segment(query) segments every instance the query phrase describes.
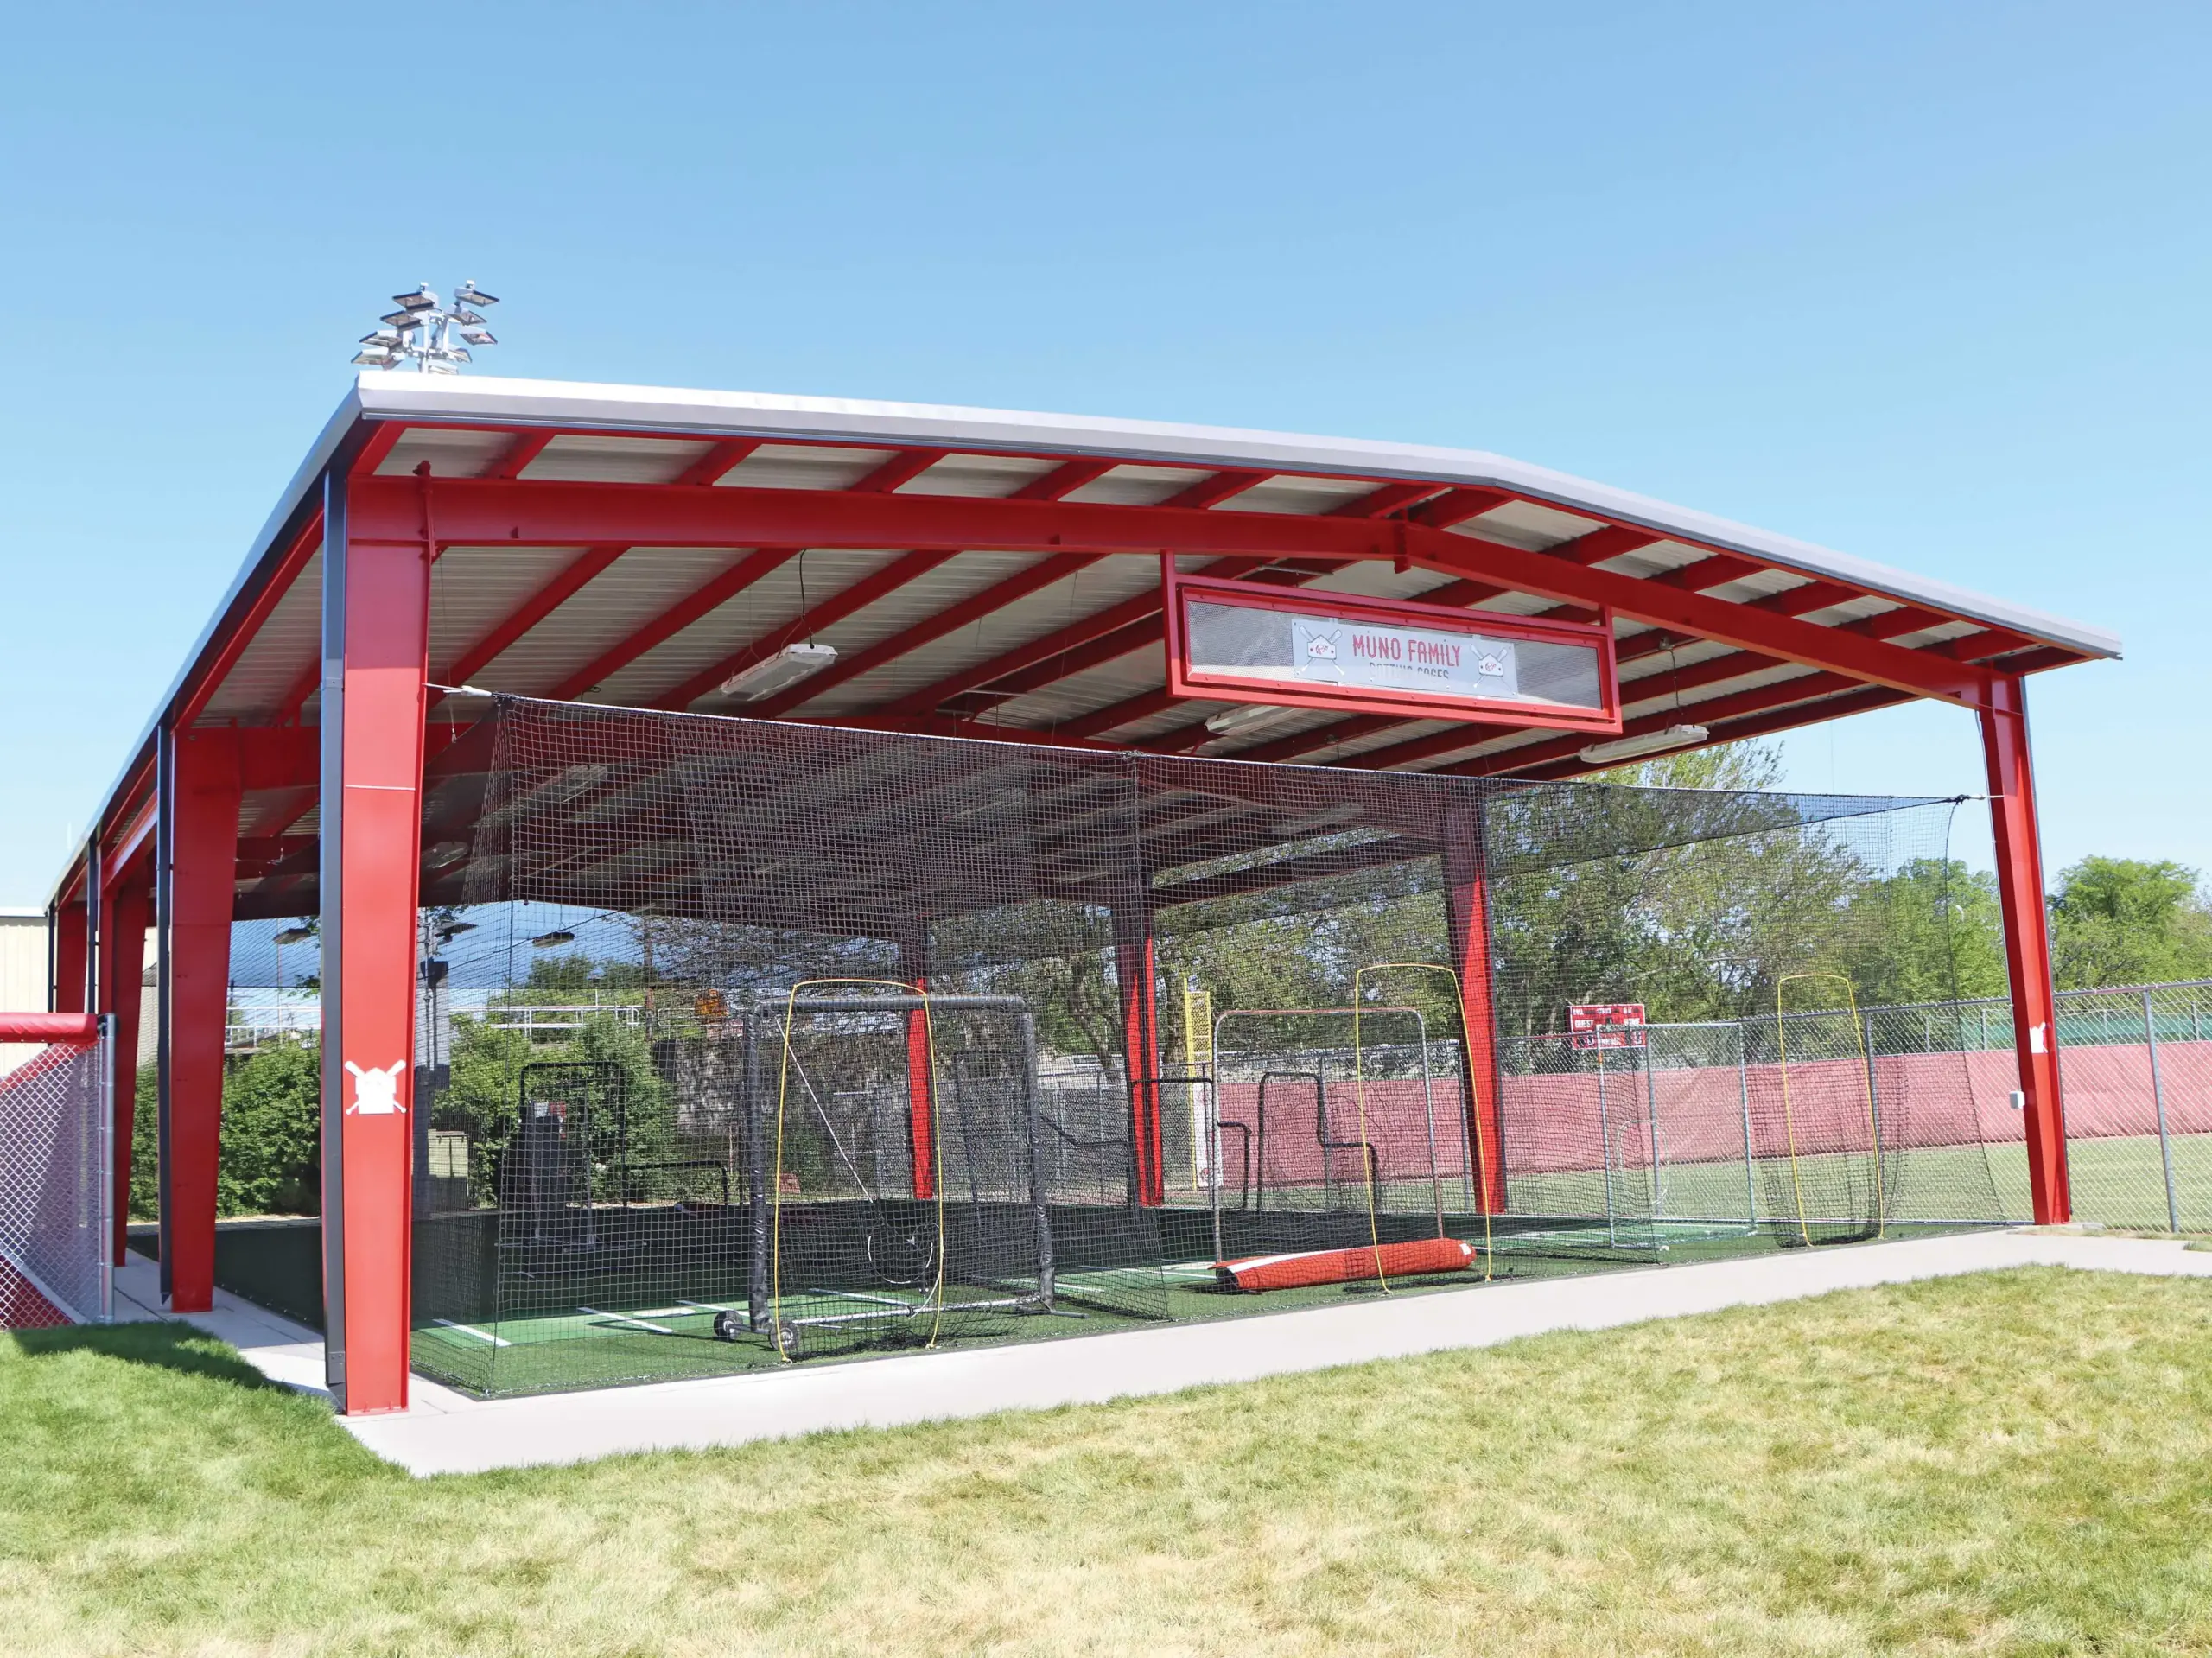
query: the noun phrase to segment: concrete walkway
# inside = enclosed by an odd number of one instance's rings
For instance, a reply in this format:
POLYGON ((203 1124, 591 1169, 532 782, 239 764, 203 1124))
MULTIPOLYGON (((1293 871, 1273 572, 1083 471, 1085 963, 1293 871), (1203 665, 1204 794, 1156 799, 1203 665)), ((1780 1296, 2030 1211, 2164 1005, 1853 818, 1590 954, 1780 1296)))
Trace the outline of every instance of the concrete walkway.
MULTIPOLYGON (((2037 1264, 2162 1275, 2212 1277, 2212 1254, 2190 1252, 2182 1242, 2010 1231, 1767 1255, 1748 1260, 1487 1286, 1275 1315, 1014 1345, 750 1373, 743 1375, 482 1402, 416 1378, 409 1412, 342 1421, 372 1451, 420 1476, 579 1461, 623 1452, 729 1445, 829 1429, 889 1426, 1142 1395, 1445 1350, 1476 1348, 1553 1330, 1605 1328, 1733 1306, 1771 1303, 1839 1290, 2037 1264)), ((321 1342, 312 1333, 237 1302, 191 1321, 230 1341, 274 1379, 321 1391, 321 1342)))

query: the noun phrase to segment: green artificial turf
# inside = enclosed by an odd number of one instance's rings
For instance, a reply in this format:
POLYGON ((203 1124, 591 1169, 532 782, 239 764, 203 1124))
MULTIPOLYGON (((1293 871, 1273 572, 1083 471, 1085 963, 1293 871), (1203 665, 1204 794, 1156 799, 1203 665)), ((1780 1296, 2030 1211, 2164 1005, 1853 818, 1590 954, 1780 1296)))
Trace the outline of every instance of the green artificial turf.
POLYGON ((2212 1284, 2037 1269, 1958 1278, 1109 1405, 553 1469, 415 1481, 370 1458, 314 1401, 264 1386, 219 1344, 174 1325, 26 1333, 0 1340, 0 1609, 10 1652, 601 1655, 661 1653, 1412 1654, 2183 1654, 2212 1643, 2212 1284))

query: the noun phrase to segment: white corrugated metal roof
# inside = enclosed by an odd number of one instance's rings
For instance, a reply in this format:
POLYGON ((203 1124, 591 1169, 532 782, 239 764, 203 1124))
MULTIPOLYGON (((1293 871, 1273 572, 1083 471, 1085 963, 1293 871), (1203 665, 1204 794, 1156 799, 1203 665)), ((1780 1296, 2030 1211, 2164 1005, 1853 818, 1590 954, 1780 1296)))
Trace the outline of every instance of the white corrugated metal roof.
MULTIPOLYGON (((1789 537, 1496 454, 1451 448, 1164 422, 914 403, 489 378, 439 377, 389 370, 360 374, 349 410, 372 418, 562 426, 690 436, 777 436, 864 447, 869 443, 1120 457, 1150 467, 1191 469, 1189 478, 1226 468, 1425 480, 1503 489, 1690 539, 1983 620, 2104 657, 2120 654, 2120 640, 2108 631, 1789 537)), ((1573 532, 1554 514, 1524 504, 1495 514, 1560 537, 1573 532)), ((1129 500, 1173 493, 1163 477, 1157 492, 1128 481, 1129 500)), ((1100 499, 1095 485, 1070 499, 1100 499)))

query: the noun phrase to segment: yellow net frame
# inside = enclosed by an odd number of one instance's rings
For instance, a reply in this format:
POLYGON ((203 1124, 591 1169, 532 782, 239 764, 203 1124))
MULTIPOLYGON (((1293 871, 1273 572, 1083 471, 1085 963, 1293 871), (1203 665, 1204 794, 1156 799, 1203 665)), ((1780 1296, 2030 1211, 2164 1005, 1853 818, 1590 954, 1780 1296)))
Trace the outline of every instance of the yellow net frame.
POLYGON ((1796 1138, 1787 1047, 1787 1021, 1783 992, 1789 982, 1821 981, 1841 984, 1845 988, 1847 1013, 1859 1058, 1859 1071, 1866 1099, 1874 1186, 1878 1239, 1886 1235, 1886 1205, 1881 1165, 1881 1152, 1871 1072, 1871 1058, 1866 1045, 1864 1024, 1859 1013, 1853 983, 1847 975, 1832 972, 1808 972, 1783 975, 1776 983, 1777 1030, 1783 1105, 1794 1197, 1802 1241, 1812 1248, 1796 1138))
POLYGON ((929 1058, 930 1146, 937 1225, 936 1274, 926 1300, 932 1312, 929 1348, 937 1345, 943 1310, 945 1264, 945 1217, 939 1115, 937 1109, 938 1069, 930 994, 924 984, 884 979, 835 977, 803 981, 791 987, 783 1027, 778 1096, 774 1178, 771 1192, 771 1311, 772 1344, 781 1363, 793 1363, 775 1335, 782 1327, 780 1282, 780 1217, 784 1166, 785 1113, 792 1059, 791 1040, 800 992, 823 987, 861 988, 900 991, 919 998, 929 1058))
MULTIPOLYGON (((1414 962, 1388 962, 1369 964, 1355 970, 1351 995, 1355 1056, 1355 1082, 1362 1142, 1368 1139, 1363 1047, 1361 1025, 1363 983, 1368 975, 1400 971, 1443 975, 1451 983, 1453 1006, 1462 1032, 1462 1064, 1475 1141, 1475 1187, 1484 1221, 1484 1281, 1492 1278, 1493 1228, 1487 1185, 1487 1159, 1482 1113, 1474 1072, 1475 1045, 1467 1023, 1463 984, 1457 969, 1440 964, 1414 962)), ((1382 1267, 1376 1206, 1375 1159, 1366 1160, 1371 1243, 1375 1252, 1377 1280, 1387 1294, 1389 1286, 1382 1267)))
MULTIPOLYGON (((1183 991, 1183 1012, 1186 1068, 1210 1081, 1215 1056, 1213 1017, 1211 994, 1192 977, 1185 980, 1183 991)), ((1208 1157, 1202 1138, 1205 1132, 1201 1108, 1197 1102, 1203 1097, 1203 1089, 1194 1089, 1192 1108, 1192 1171, 1193 1192, 1205 1190, 1208 1157)))

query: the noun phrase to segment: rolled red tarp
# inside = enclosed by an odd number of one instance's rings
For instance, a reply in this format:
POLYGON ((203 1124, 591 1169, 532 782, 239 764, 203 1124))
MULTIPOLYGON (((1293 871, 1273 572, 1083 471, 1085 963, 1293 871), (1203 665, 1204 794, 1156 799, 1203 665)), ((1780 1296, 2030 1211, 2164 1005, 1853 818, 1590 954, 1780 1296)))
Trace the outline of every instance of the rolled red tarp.
POLYGON ((83 1044, 92 1042, 97 1034, 97 1020, 92 1015, 71 1013, 0 1013, 0 1043, 83 1044))
POLYGON ((1375 1280, 1378 1277, 1417 1276, 1465 1270, 1472 1265, 1475 1253, 1471 1246, 1458 1239, 1444 1237, 1341 1249, 1273 1255, 1214 1264, 1220 1287, 1252 1292, 1375 1280))

